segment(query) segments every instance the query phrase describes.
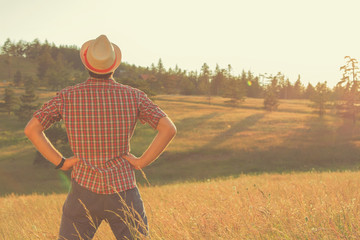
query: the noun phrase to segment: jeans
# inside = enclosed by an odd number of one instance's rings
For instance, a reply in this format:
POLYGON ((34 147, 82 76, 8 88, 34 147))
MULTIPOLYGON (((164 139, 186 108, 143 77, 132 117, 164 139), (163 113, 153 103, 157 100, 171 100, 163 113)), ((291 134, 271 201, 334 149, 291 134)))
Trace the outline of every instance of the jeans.
POLYGON ((60 228, 59 236, 58 240, 75 240, 82 239, 87 240, 92 238, 103 220, 108 222, 112 231, 117 239, 139 239, 148 234, 148 225, 143 203, 137 187, 115 194, 98 194, 84 188, 73 180, 71 188, 63 207, 63 211, 60 228))

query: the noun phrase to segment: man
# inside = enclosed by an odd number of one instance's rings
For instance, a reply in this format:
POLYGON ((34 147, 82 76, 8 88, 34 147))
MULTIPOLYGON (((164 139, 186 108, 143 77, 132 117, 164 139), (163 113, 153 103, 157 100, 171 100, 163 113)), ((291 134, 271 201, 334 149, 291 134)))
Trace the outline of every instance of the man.
POLYGON ((135 239, 148 235, 148 229, 147 220, 142 200, 136 185, 134 169, 142 169, 151 163, 159 156, 176 134, 176 127, 163 111, 156 105, 140 90, 114 82, 112 75, 121 62, 121 52, 118 46, 110 42, 104 34, 97 38, 84 43, 80 51, 80 56, 84 66, 88 69, 90 76, 87 81, 74 86, 68 87, 62 90, 36 112, 25 128, 25 133, 41 154, 48 160, 54 164, 56 169, 67 170, 72 169, 72 186, 63 207, 59 239, 92 239, 98 227, 103 220, 107 221, 117 239, 135 239), (137 158, 130 153, 130 142, 137 120, 148 124, 158 131, 153 141, 141 157, 137 158), (64 121, 70 143, 74 156, 65 159, 54 147, 45 136, 43 131, 50 127, 53 123, 60 120, 64 121))

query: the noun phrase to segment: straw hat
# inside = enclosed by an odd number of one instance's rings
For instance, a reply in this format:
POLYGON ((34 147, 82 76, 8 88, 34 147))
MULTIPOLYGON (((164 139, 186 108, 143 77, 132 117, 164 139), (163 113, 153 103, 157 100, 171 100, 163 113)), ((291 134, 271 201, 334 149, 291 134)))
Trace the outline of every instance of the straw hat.
POLYGON ((119 47, 115 44, 111 43, 105 35, 101 35, 93 40, 88 41, 83 44, 80 50, 80 55, 82 62, 88 70, 97 74, 106 74, 115 71, 120 64, 121 60, 121 52, 119 47))

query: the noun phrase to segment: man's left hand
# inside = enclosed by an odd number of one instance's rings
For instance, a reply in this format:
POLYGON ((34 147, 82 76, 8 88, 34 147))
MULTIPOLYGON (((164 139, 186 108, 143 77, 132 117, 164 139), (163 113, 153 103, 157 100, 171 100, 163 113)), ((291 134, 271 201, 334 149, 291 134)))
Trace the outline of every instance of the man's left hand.
POLYGON ((128 155, 122 155, 122 158, 126 159, 134 168, 138 170, 142 168, 140 165, 140 163, 139 158, 130 153, 126 154, 128 155))

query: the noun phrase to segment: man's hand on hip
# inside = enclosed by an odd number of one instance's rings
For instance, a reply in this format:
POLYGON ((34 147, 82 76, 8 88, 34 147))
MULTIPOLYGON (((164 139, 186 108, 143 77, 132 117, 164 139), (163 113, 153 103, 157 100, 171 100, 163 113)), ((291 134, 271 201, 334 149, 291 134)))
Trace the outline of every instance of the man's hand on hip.
POLYGON ((71 157, 66 159, 63 165, 60 169, 64 171, 66 171, 72 169, 72 167, 80 160, 77 157, 73 156, 71 157))
POLYGON ((135 157, 133 154, 129 153, 126 155, 122 155, 122 157, 128 161, 134 168, 138 170, 142 168, 143 167, 139 164, 141 163, 138 157, 135 157))
POLYGON ((130 153, 121 157, 125 158, 135 169, 142 169, 150 164, 159 157, 159 156, 165 149, 170 142, 174 137, 177 131, 175 126, 171 120, 167 116, 160 119, 156 129, 157 129, 158 133, 157 134, 150 145, 140 158, 136 157, 130 153))

